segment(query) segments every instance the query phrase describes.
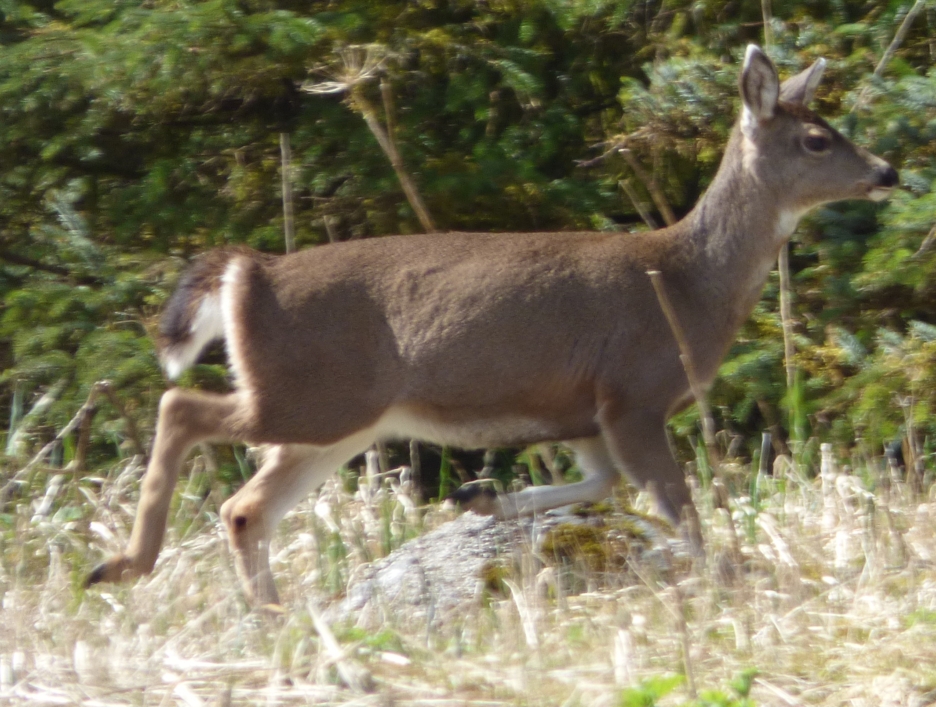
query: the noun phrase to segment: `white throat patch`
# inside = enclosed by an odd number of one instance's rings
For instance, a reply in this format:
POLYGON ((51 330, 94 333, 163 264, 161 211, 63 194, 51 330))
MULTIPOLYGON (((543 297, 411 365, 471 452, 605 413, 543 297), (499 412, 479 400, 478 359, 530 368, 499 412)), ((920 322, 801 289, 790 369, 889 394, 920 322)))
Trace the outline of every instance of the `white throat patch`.
POLYGON ((801 217, 803 216, 804 212, 799 210, 784 210, 779 213, 776 228, 776 233, 777 237, 785 240, 791 237, 796 228, 801 217))

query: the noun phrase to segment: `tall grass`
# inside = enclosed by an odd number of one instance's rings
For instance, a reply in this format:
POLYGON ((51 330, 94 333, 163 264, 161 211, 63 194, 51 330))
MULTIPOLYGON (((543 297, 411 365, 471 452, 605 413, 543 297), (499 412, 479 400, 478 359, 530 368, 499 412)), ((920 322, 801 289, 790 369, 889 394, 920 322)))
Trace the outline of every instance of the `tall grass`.
MULTIPOLYGON (((452 517, 437 507, 415 508, 407 480, 392 474, 357 480, 352 472, 336 476, 281 523, 271 555, 285 610, 281 616, 252 611, 243 601, 216 513, 221 499, 201 491, 198 481, 179 494, 163 553, 152 575, 129 585, 82 589, 82 576, 99 557, 122 546, 131 528, 140 465, 129 459, 102 477, 62 478, 50 508, 36 513, 54 475, 38 470, 0 520, 0 704, 177 705, 283 704, 556 705, 750 704, 831 705, 928 704, 936 687, 936 506, 930 495, 920 496, 895 472, 871 458, 841 460, 825 446, 819 453, 776 466, 777 476, 765 476, 739 465, 724 469, 740 557, 736 558, 727 511, 718 508, 708 490, 696 491, 707 542, 707 563, 694 567, 680 553, 678 541, 649 551, 615 544, 622 556, 600 566, 566 556, 559 562, 534 543, 524 545, 502 592, 489 592, 455 616, 390 614, 381 625, 325 624, 324 609, 342 596, 359 567, 452 517)), ((620 510, 610 510, 603 524, 613 527, 620 510)), ((651 502, 640 494, 632 504, 646 510, 651 502)))

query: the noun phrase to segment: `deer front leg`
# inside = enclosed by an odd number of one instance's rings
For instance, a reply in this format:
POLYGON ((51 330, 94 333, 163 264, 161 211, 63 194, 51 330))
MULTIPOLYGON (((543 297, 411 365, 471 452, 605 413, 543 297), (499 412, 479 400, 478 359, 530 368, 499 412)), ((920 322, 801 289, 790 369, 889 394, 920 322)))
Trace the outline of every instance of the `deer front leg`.
POLYGON ((701 553, 703 545, 698 516, 683 472, 673 457, 665 431, 665 415, 648 414, 645 410, 630 411, 620 414, 613 414, 613 406, 607 404, 599 415, 599 423, 609 450, 629 479, 640 488, 650 487, 654 493, 660 513, 676 526, 685 523, 684 530, 694 553, 701 553))
POLYGON ((238 405, 238 396, 195 393, 172 388, 161 397, 152 456, 141 484, 141 495, 129 544, 123 553, 113 556, 93 569, 86 581, 86 586, 101 582, 120 582, 148 574, 152 571, 159 553, 165 532, 169 507, 182 463, 192 446, 205 440, 234 437, 228 424, 238 405))

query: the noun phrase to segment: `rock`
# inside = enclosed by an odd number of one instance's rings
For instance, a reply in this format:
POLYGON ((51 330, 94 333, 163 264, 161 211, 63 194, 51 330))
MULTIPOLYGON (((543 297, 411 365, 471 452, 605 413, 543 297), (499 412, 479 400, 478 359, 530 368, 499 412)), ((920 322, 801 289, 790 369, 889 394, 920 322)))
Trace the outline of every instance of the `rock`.
POLYGON ((366 625, 382 621, 386 614, 405 611, 408 618, 441 619, 467 602, 477 601, 483 588, 482 569, 517 542, 522 535, 518 523, 497 522, 493 517, 477 515, 469 512, 420 537, 410 541, 386 557, 362 568, 358 575, 351 580, 346 597, 330 609, 328 618, 334 622, 356 614, 359 623, 366 625))
POLYGON ((669 569, 671 555, 668 539, 651 524, 640 518, 616 514, 612 522, 600 515, 586 516, 571 514, 564 509, 532 518, 509 521, 497 521, 492 517, 466 513, 434 530, 410 541, 383 559, 362 567, 352 577, 345 597, 327 610, 327 619, 332 622, 353 618, 360 625, 377 625, 390 618, 444 623, 466 607, 480 601, 492 576, 499 572, 509 576, 520 565, 519 554, 534 549, 535 554, 542 555, 541 550, 555 544, 553 532, 569 527, 596 524, 620 535, 622 520, 638 535, 631 544, 631 552, 645 559, 662 571, 669 569))

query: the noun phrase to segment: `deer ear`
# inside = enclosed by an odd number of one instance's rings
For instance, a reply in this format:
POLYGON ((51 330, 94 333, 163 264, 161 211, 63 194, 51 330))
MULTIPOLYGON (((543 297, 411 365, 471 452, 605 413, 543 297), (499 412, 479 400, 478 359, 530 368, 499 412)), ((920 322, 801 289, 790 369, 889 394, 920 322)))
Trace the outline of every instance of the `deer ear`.
POLYGON ((758 46, 752 44, 747 47, 744 63, 739 82, 740 92, 744 106, 742 125, 746 131, 755 127, 757 123, 767 121, 773 117, 779 97, 780 88, 778 75, 771 61, 758 46))
POLYGON ((811 102, 821 79, 826 66, 826 59, 820 58, 808 68, 783 82, 780 91, 780 99, 786 102, 806 106, 811 102))

